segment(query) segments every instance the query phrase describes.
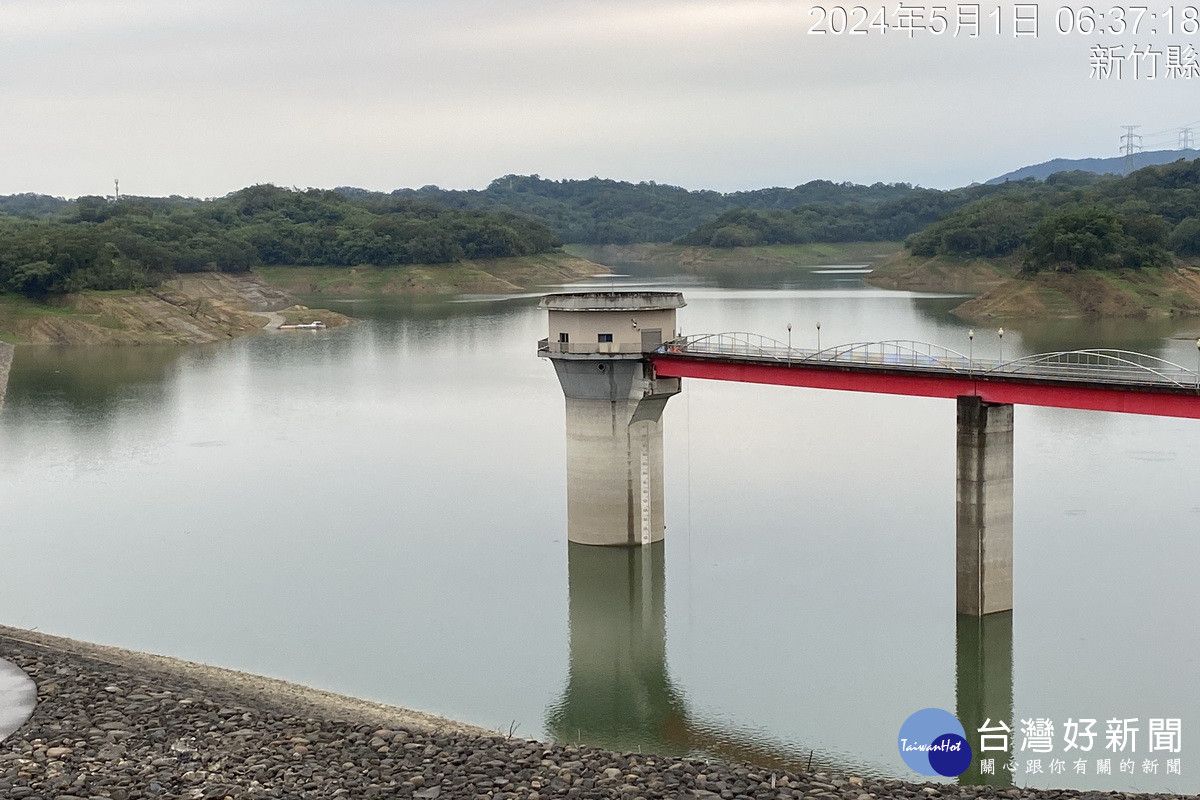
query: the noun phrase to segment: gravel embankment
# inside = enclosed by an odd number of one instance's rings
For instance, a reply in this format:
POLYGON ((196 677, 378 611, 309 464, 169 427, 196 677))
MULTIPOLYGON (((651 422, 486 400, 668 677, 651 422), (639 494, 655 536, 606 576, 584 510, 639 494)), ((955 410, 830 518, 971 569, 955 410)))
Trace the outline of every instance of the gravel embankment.
MULTIPOLYGON (((733 764, 617 753, 586 747, 560 746, 498 736, 446 720, 246 674, 0 627, 0 656, 24 668, 38 684, 39 703, 31 719, 0 744, 0 798, 60 800, 163 798, 447 798, 540 800, 544 798, 717 798, 867 800, 892 797, 925 800, 984 797, 1072 798, 1088 796, 1077 792, 981 789, 903 783, 816 773, 802 775, 733 764)), ((1094 796, 1118 800, 1126 795, 1106 793, 1094 796)))

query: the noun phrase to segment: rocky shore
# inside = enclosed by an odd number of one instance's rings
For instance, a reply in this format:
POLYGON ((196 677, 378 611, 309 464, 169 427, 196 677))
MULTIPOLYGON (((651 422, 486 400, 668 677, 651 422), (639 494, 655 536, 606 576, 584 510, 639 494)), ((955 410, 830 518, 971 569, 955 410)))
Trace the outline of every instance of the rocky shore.
MULTIPOLYGON (((135 800, 141 798, 448 798, 540 800, 544 798, 688 798, 778 800, 805 798, 841 800, 985 798, 1070 798, 1090 796, 1079 792, 962 787, 944 784, 912 784, 821 773, 798 774, 734 764, 604 751, 597 748, 553 745, 507 737, 433 717, 246 674, 0 627, 0 656, 23 668, 38 685, 38 704, 31 719, 0 743, 0 798, 50 800, 135 800)), ((1091 796, 1119 800, 1126 795, 1099 792, 1091 796)))

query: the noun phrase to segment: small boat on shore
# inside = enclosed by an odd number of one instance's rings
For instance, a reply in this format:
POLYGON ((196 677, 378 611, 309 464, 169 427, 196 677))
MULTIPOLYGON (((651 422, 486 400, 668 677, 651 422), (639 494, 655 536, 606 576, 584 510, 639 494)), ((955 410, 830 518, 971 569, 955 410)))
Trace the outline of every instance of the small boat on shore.
POLYGON ((278 326, 278 330, 325 330, 328 326, 323 322, 318 320, 310 323, 296 324, 282 324, 278 326))

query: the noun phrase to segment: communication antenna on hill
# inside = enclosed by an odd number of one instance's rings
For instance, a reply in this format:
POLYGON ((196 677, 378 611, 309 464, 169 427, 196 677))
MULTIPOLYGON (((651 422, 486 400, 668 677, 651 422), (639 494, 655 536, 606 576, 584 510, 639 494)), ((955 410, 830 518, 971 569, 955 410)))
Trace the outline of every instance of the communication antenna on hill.
POLYGON ((1194 148, 1194 141, 1192 133, 1192 128, 1186 127, 1179 130, 1179 138, 1178 149, 1183 150, 1188 150, 1194 148))
POLYGON ((119 179, 114 178, 114 202, 119 201, 119 179))
POLYGON ((1120 139, 1122 143, 1121 148, 1124 152, 1124 174, 1129 174, 1132 170, 1134 154, 1141 150, 1141 136, 1135 133, 1136 129, 1141 125, 1127 125, 1122 127, 1127 131, 1120 139))

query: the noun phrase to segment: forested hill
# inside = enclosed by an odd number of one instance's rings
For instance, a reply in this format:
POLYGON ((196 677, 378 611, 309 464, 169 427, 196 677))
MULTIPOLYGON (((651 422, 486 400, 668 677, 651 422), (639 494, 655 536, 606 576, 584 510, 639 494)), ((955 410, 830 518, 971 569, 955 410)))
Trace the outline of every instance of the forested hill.
POLYGON ((1054 173, 1069 171, 1081 171, 1098 174, 1122 175, 1128 170, 1134 170, 1149 166, 1167 164, 1181 159, 1190 160, 1200 157, 1200 151, 1193 149, 1167 150, 1145 151, 1134 153, 1127 160, 1125 156, 1075 159, 1058 158, 1045 162, 1020 168, 991 179, 986 183, 993 184, 1023 180, 1029 178, 1044 180, 1054 173))
POLYGON ((915 256, 960 258, 1020 256, 1026 271, 1072 272, 1081 269, 1139 268, 1170 264, 1172 255, 1189 258, 1200 256, 1200 159, 1144 168, 1124 177, 1098 177, 1078 172, 1053 175, 1045 182, 1020 182, 1015 189, 977 199, 908 238, 906 245, 915 256))
POLYGON ((1000 186, 976 186, 948 191, 918 188, 910 189, 899 196, 874 202, 810 202, 784 210, 760 210, 746 207, 727 212, 678 239, 678 243, 722 248, 775 244, 804 244, 814 242, 883 241, 901 240, 950 213, 980 198, 1019 190, 1025 184, 1007 184, 1000 186))
MULTIPOLYGON (((790 208, 815 203, 836 207, 855 203, 867 207, 925 192, 906 183, 863 185, 816 180, 793 188, 774 188, 728 193, 705 190, 694 191, 652 182, 634 183, 596 178, 554 181, 533 176, 509 175, 495 180, 484 190, 449 190, 435 186, 396 190, 386 196, 434 201, 456 208, 515 214, 532 218, 551 229, 563 242, 591 244, 625 244, 637 242, 665 242, 675 240, 726 212, 742 207, 765 210, 790 208)), ((381 197, 376 193, 351 187, 340 187, 336 190, 351 198, 381 197)))
POLYGON ((528 219, 512 215, 453 209, 431 202, 399 197, 377 196, 351 200, 336 192, 311 189, 303 192, 259 184, 207 202, 191 198, 82 197, 70 203, 38 195, 19 195, 0 199, 0 291, 39 296, 89 289, 139 288, 154 285, 173 273, 207 271, 241 272, 259 265, 389 265, 528 255, 553 250, 560 242, 549 229, 528 219))

